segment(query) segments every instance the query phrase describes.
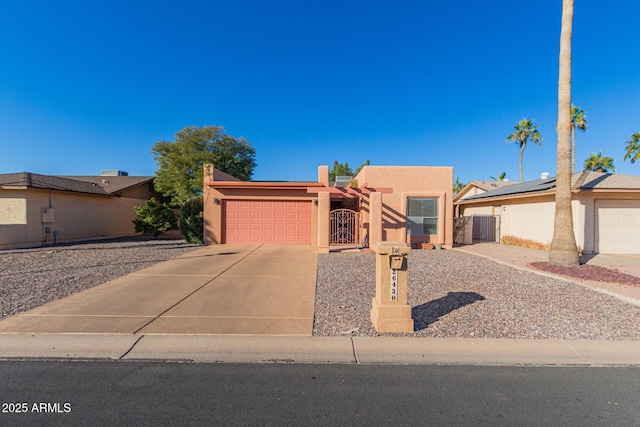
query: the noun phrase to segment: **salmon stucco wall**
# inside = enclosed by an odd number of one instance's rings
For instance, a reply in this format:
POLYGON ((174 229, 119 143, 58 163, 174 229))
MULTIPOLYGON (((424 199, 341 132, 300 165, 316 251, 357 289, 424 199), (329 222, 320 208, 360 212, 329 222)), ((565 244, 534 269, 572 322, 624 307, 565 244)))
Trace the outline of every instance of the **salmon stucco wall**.
MULTIPOLYGON (((442 245, 447 248, 451 248, 453 243, 453 167, 413 166, 365 166, 355 178, 359 187, 366 185, 369 188, 392 188, 392 193, 382 193, 382 240, 391 241, 402 241, 411 244, 427 241, 442 245), (438 234, 426 236, 408 236, 406 227, 407 199, 412 197, 431 198, 438 198, 438 234)), ((363 222, 368 223, 370 219, 370 200, 364 198, 361 203, 361 210, 363 217, 363 222)), ((370 239, 369 243, 370 247, 375 243, 370 239)))

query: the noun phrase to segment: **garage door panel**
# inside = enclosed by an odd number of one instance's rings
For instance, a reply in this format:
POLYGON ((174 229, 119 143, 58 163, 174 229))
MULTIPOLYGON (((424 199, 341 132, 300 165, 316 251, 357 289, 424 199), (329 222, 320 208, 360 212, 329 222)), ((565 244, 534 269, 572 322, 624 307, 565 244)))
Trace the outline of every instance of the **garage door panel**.
POLYGON ((640 201, 624 200, 600 200, 596 202, 596 251, 600 253, 615 253, 640 254, 640 201))
POLYGON ((225 233, 224 242, 229 243, 272 243, 311 244, 311 202, 271 201, 235 201, 231 200, 224 203, 225 233))

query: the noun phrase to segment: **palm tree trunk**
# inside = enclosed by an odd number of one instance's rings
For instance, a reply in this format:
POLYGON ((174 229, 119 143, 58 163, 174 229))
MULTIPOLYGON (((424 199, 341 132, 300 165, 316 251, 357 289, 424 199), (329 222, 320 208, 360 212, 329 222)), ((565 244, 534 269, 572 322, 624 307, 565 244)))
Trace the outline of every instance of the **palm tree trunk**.
POLYGON ((571 48, 573 9, 574 0, 563 0, 562 25, 560 41, 559 75, 558 92, 558 120, 557 129, 558 133, 557 152, 555 209, 554 232, 549 255, 549 262, 556 265, 579 265, 579 257, 574 234, 571 201, 571 173, 570 164, 571 140, 570 136, 571 130, 571 48))
POLYGON ((523 182, 523 153, 525 148, 525 144, 524 141, 521 145, 519 157, 519 168, 520 178, 520 182, 523 182))
POLYGON ((572 140, 571 147, 571 172, 572 174, 576 172, 576 130, 572 123, 571 129, 570 127, 570 132, 572 140))

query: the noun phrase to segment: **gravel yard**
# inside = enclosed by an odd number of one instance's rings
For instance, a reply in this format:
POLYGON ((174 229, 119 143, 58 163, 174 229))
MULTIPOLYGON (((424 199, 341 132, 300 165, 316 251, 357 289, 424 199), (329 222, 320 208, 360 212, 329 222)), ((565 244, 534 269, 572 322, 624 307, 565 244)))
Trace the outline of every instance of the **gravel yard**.
POLYGON ((160 262, 180 256, 200 247, 188 244, 181 240, 150 240, 146 238, 126 238, 59 245, 40 248, 5 250, 0 250, 0 320, 5 318, 106 282, 160 262))
MULTIPOLYGON (((474 255, 457 251, 414 251, 408 257, 408 303, 412 306, 416 330, 413 334, 384 334, 444 337, 568 339, 627 339, 640 340, 640 307, 632 305, 572 283, 518 270, 474 255)), ((375 294, 375 255, 362 253, 332 253, 319 255, 314 328, 314 335, 323 336, 341 335, 378 336, 369 319, 371 301, 375 294)))

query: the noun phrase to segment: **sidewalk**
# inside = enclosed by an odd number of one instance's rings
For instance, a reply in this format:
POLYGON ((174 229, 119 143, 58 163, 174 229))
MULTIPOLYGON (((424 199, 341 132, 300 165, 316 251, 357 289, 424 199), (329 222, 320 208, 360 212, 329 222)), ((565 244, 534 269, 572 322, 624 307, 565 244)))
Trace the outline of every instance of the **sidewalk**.
POLYGON ((439 365, 513 366, 640 366, 640 341, 542 340, 376 337, 292 337, 185 335, 149 335, 51 334, 35 335, 19 334, 15 335, 0 335, 0 359, 12 359, 85 360, 89 359, 135 361, 145 360, 208 363, 281 363, 439 365))

